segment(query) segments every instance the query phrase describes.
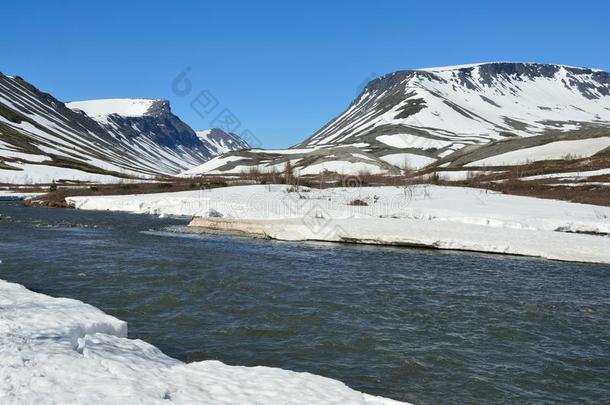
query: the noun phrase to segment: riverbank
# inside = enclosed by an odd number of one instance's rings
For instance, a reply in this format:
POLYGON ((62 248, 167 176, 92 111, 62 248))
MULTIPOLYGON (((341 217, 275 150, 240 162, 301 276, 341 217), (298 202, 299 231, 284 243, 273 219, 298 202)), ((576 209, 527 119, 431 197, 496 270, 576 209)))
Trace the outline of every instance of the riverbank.
POLYGON ((376 187, 315 189, 274 185, 256 185, 171 193, 140 195, 83 197, 68 197, 67 202, 79 209, 121 211, 125 212, 194 217, 190 226, 252 234, 280 240, 345 242, 401 246, 410 246, 531 256, 555 260, 597 263, 610 263, 610 208, 568 202, 507 195, 474 188, 419 185, 410 187, 376 187))
POLYGON ((299 373, 274 368, 229 366, 217 361, 205 361, 186 364, 165 355, 155 347, 140 340, 128 339, 126 323, 80 301, 63 298, 55 298, 32 292, 20 285, 0 280, 0 392, 0 403, 7 404, 40 403, 151 404, 177 403, 182 404, 209 403, 221 404, 242 403, 338 404, 342 403, 365 404, 398 404, 399 402, 354 391, 338 381, 306 373, 299 373))
POLYGON ((266 237, 272 239, 288 241, 313 241, 411 247, 491 253, 538 257, 553 260, 592 263, 610 263, 608 252, 610 248, 610 240, 606 237, 545 231, 532 232, 527 230, 488 227, 473 225, 454 225, 450 227, 443 223, 405 219, 400 221, 389 222, 384 220, 366 219, 357 221, 349 220, 331 220, 327 233, 317 234, 299 220, 228 220, 209 218, 194 218, 188 226, 266 237))
POLYGON ((39 196, 43 193, 37 192, 26 192, 7 190, 0 190, 0 201, 22 200, 39 196))

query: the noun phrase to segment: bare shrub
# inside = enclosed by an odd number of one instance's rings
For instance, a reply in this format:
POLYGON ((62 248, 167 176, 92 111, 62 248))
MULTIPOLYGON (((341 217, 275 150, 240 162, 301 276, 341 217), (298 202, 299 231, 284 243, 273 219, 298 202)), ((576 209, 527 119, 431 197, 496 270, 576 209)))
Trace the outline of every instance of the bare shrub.
POLYGON ((287 184, 294 184, 294 175, 292 166, 290 160, 287 160, 285 165, 284 174, 284 183, 287 184))
POLYGON ((366 206, 370 205, 365 201, 360 199, 356 199, 352 201, 347 205, 356 206, 366 206))

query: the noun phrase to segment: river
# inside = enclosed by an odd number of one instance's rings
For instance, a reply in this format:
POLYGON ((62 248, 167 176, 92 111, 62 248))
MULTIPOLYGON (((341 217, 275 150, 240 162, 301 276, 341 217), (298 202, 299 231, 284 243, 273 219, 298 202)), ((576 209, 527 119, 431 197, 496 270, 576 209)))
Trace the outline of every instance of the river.
POLYGON ((19 283, 37 292, 83 300, 129 323, 129 336, 150 342, 171 356, 181 359, 216 359, 232 365, 263 365, 313 373, 341 380, 356 390, 419 404, 438 403, 606 402, 610 397, 610 266, 576 264, 507 256, 400 248, 284 242, 220 235, 189 235, 165 231, 168 226, 184 226, 187 221, 117 213, 25 208, 18 202, 0 202, 0 279, 19 283))

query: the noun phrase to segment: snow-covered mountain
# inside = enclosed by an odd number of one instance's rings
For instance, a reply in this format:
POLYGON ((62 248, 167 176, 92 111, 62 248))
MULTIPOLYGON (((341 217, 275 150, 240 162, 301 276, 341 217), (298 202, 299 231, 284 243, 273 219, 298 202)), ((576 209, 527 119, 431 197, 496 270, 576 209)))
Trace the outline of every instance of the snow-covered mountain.
MULTIPOLYGON (((385 75, 370 82, 346 110, 300 144, 270 159, 269 154, 237 152, 206 163, 203 168, 213 167, 214 172, 234 172, 254 163, 266 167, 277 167, 279 162, 286 161, 287 152, 295 169, 309 173, 336 168, 352 175, 352 168, 374 172, 389 172, 387 165, 398 167, 407 166, 418 169, 442 160, 447 162, 450 156, 468 146, 468 151, 479 145, 502 141, 532 138, 524 143, 512 142, 508 150, 564 139, 577 140, 592 137, 605 137, 583 153, 593 154, 610 145, 609 133, 597 130, 601 128, 610 128, 610 74, 605 71, 559 65, 528 63, 484 63, 469 65, 401 71, 385 75)), ((500 146, 495 153, 504 152, 500 146)))
POLYGON ((207 160, 216 155, 200 142, 194 131, 171 112, 168 100, 124 99, 106 99, 104 100, 91 100, 65 103, 67 107, 75 111, 84 113, 103 127, 116 139, 127 148, 131 148, 139 156, 142 165, 149 167, 151 162, 156 173, 167 174, 172 174, 207 160))
POLYGON ((472 65, 396 72, 376 79, 369 83, 358 98, 341 114, 300 145, 308 147, 362 142, 385 145, 397 148, 411 148, 433 152, 436 156, 445 155, 466 145, 517 136, 524 137, 543 134, 549 131, 572 131, 589 124, 610 126, 610 74, 603 71, 565 66, 527 63, 487 63, 472 65))
POLYGON ((395 72, 371 81, 346 110, 302 143, 286 150, 248 150, 248 145, 236 136, 217 129, 195 132, 171 112, 169 104, 166 100, 122 99, 79 101, 64 104, 17 77, 0 76, 0 183, 48 182, 61 179, 111 181, 119 177, 151 177, 180 174, 188 176, 204 173, 233 174, 251 171, 282 171, 289 161, 296 174, 305 175, 329 171, 341 174, 378 173, 400 173, 402 168, 497 166, 512 162, 558 158, 570 154, 582 157, 592 156, 610 148, 610 74, 604 71, 566 66, 529 63, 485 63, 472 65, 395 72))
MULTIPOLYGON (((0 183, 46 183, 54 180, 113 181, 120 177, 150 178, 162 175, 173 175, 203 163, 218 154, 217 148, 210 149, 189 126, 172 113, 167 100, 117 99, 81 101, 64 104, 50 95, 42 92, 19 77, 11 77, 0 74, 0 183)), ((226 143, 226 149, 230 150, 233 143, 226 143)))
POLYGON ((228 133, 219 128, 214 128, 195 132, 197 136, 201 141, 213 155, 220 155, 229 152, 238 150, 249 149, 250 147, 247 142, 235 134, 233 133, 228 133))

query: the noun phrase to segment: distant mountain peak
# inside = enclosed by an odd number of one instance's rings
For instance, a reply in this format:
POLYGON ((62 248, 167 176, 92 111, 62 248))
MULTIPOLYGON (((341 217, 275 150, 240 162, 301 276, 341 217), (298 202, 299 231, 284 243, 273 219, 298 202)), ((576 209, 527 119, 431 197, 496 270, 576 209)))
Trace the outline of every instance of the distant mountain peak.
POLYGON ((200 141, 215 155, 220 155, 228 152, 246 149, 250 149, 250 145, 244 140, 234 133, 228 133, 219 128, 213 128, 204 130, 196 131, 196 134, 200 141))

